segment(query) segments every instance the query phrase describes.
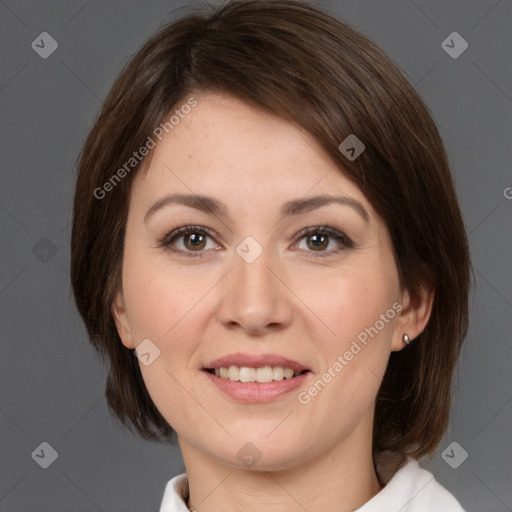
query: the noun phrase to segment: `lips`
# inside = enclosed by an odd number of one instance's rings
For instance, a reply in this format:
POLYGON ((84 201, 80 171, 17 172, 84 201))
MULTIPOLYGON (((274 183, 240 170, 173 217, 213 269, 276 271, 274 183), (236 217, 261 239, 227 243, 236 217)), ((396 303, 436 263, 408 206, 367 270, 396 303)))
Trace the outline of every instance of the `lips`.
POLYGON ((275 354, 258 354, 254 355, 241 353, 235 353, 214 360, 208 363, 203 369, 207 371, 218 368, 233 366, 255 368, 259 368, 267 366, 279 366, 292 369, 296 372, 311 371, 308 367, 294 360, 275 354))

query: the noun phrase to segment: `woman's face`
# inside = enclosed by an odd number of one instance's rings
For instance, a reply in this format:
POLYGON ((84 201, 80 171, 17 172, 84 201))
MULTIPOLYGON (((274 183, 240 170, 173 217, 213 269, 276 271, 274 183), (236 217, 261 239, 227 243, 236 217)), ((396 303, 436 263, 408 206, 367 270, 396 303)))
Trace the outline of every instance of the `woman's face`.
POLYGON ((251 455, 260 468, 287 468, 343 446, 365 446, 370 442, 375 398, 391 351, 401 349, 406 326, 407 295, 400 294, 398 277, 388 230, 357 186, 343 175, 313 138, 288 122, 225 96, 197 95, 197 104, 155 147, 149 167, 135 176, 126 228, 122 282, 115 309, 118 329, 125 347, 134 348, 142 342, 139 365, 148 390, 157 408, 177 432, 181 444, 230 465, 243 466, 251 455), (278 361, 281 356, 309 371, 289 380, 278 367, 292 367, 294 363, 278 361), (236 382, 237 366, 269 369, 240 371, 239 376, 271 382, 236 382), (205 371, 213 366, 233 366, 227 378, 205 371), (177 193, 188 197, 185 202, 160 200, 177 193), (171 234, 175 229, 195 225, 188 233, 171 234), (215 360, 233 355, 236 359, 212 365, 215 360), (307 202, 317 196, 341 200, 307 202), (193 196, 209 196, 206 202, 193 196))

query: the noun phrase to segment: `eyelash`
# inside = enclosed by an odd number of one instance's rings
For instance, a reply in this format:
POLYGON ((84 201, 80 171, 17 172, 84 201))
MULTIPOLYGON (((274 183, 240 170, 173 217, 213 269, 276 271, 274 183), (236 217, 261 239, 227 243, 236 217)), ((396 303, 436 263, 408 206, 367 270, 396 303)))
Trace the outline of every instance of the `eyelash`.
MULTIPOLYGON (((171 248, 173 242, 177 239, 185 235, 192 234, 199 234, 206 235, 213 239, 216 233, 205 227, 188 225, 178 228, 167 234, 158 241, 160 247, 171 251, 175 253, 179 253, 188 257, 202 257, 205 251, 184 251, 180 249, 171 248)), ((332 238, 342 245, 343 248, 329 251, 305 251, 308 252, 317 253, 317 255, 307 257, 327 257, 331 255, 336 254, 346 249, 354 248, 355 246, 352 240, 344 234, 328 226, 316 226, 303 229, 296 235, 298 239, 297 243, 309 235, 314 234, 326 235, 332 238)))

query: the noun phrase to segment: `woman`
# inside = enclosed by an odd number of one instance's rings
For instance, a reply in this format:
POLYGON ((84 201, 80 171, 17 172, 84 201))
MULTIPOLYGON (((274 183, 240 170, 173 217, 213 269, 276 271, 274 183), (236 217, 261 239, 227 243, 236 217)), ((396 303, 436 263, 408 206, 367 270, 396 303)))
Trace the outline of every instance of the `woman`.
POLYGON ((313 511, 463 511, 457 500, 417 463, 419 458, 433 454, 449 422, 451 377, 467 330, 470 265, 467 240, 445 150, 426 105, 386 55, 353 28, 308 4, 292 0, 230 2, 211 14, 197 12, 162 28, 127 65, 111 90, 82 151, 74 204, 71 277, 76 301, 94 346, 111 362, 106 389, 107 404, 120 420, 146 439, 178 440, 187 471, 168 481, 160 511, 313 511))

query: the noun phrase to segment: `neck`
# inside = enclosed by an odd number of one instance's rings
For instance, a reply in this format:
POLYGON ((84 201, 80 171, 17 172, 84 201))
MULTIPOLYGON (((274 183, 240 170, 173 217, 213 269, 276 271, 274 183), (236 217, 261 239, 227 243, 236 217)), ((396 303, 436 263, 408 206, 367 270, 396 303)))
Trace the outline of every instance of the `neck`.
POLYGON ((180 437, 180 444, 189 482, 189 498, 187 505, 199 512, 237 511, 252 512, 296 512, 298 508, 306 510, 322 510, 322 512, 348 512, 358 509, 379 492, 382 488, 375 470, 371 450, 371 443, 364 442, 360 435, 360 440, 352 439, 309 458, 303 454, 301 462, 289 467, 283 467, 269 461, 260 460, 259 470, 237 467, 232 464, 221 463, 218 458, 208 455, 180 437))

